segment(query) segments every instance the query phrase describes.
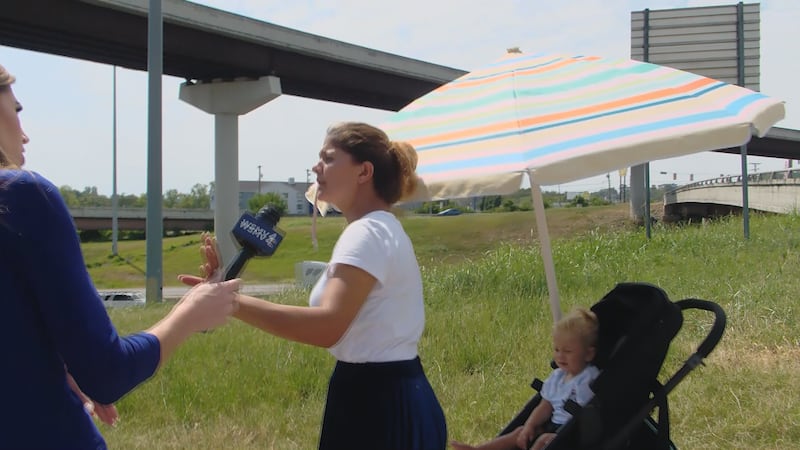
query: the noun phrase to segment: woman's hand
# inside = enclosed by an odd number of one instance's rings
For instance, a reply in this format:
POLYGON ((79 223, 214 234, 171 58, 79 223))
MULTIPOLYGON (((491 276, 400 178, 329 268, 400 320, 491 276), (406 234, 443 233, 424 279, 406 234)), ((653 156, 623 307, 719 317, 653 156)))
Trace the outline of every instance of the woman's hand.
POLYGON ((209 330, 225 324, 231 315, 239 309, 238 292, 241 280, 235 279, 222 282, 202 282, 194 286, 177 302, 166 316, 147 331, 159 340, 161 353, 160 363, 168 360, 177 348, 192 334, 209 330))
POLYGON ((175 316, 188 332, 195 332, 204 331, 218 327, 225 324, 230 316, 238 310, 238 291, 240 287, 240 278, 221 282, 210 282, 197 284, 189 290, 173 308, 169 315, 175 316))
POLYGON ((202 263, 199 267, 201 276, 197 276, 188 274, 182 274, 178 275, 178 279, 183 283, 187 285, 192 286, 205 282, 215 282, 222 281, 223 274, 220 269, 219 252, 216 240, 210 233, 204 232, 201 236, 201 240, 200 251, 202 263))
POLYGON ((112 404, 107 405, 97 403, 92 400, 84 393, 81 390, 72 376, 67 371, 66 375, 68 384, 73 391, 79 398, 83 404, 85 410, 91 415, 98 418, 102 422, 114 427, 119 419, 117 408, 112 404))

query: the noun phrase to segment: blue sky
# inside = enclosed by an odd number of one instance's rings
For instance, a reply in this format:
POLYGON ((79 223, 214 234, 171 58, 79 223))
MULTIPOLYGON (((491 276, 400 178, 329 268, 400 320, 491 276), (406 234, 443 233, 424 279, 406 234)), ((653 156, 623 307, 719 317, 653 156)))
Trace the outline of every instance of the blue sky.
MULTIPOLYGON (((385 2, 362 0, 308 0, 292 2, 272 0, 196 0, 202 4, 322 36, 468 71, 495 59, 515 45, 528 52, 589 54, 607 57, 628 57, 630 50, 630 15, 632 11, 727 4, 736 2, 700 0, 572 0, 557 2, 526 0, 456 0, 385 2)), ((17 76, 14 91, 24 106, 21 119, 31 141, 26 147, 27 168, 42 173, 58 185, 68 185, 78 190, 95 185, 102 194, 112 194, 112 67, 103 65, 0 46, 0 62, 17 76)), ((283 96, 240 118, 239 179, 256 180, 260 164, 265 180, 280 181, 291 177, 304 182, 329 124, 344 120, 358 120, 378 124, 389 118, 389 112, 287 96, 283 96)), ((179 78, 163 77, 163 188, 188 192, 194 184, 213 181, 213 118, 178 99, 179 78)), ((800 130, 800 90, 794 80, 800 72, 797 43, 800 39, 800 0, 765 0, 761 2, 761 92, 786 101, 787 118, 776 126, 800 130)), ((117 69, 117 121, 118 193, 139 194, 146 192, 146 120, 147 78, 144 72, 117 69)), ((657 184, 671 182, 675 172, 679 183, 688 182, 690 173, 696 180, 741 172, 740 156, 705 153, 651 163, 651 181, 657 184)), ((556 187, 562 190, 598 190, 607 187, 606 175, 556 187)), ((785 160, 751 157, 759 171, 783 169, 785 160)), ((611 173, 611 186, 619 186, 619 176, 611 173)))

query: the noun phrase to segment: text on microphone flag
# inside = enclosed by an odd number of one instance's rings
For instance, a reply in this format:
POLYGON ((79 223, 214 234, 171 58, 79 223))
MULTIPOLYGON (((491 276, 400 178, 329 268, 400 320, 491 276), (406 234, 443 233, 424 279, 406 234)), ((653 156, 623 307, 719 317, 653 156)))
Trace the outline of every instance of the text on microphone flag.
POLYGON ((244 214, 240 219, 233 231, 233 235, 239 243, 247 242, 254 246, 258 251, 259 255, 266 256, 273 254, 283 238, 283 233, 276 226, 274 230, 270 224, 262 224, 253 216, 249 214, 244 214))

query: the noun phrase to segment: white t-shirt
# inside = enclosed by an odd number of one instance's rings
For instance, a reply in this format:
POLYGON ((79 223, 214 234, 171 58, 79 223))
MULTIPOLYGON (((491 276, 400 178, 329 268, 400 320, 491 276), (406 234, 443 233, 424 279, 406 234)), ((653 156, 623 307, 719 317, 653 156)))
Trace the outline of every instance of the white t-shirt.
POLYGON ((590 389, 589 385, 600 373, 598 368, 593 365, 587 365, 580 373, 569 380, 565 382, 566 372, 559 368, 553 370, 544 383, 541 392, 541 397, 550 402, 553 408, 551 421, 556 424, 565 424, 573 417, 564 409, 564 405, 568 399, 571 399, 583 407, 594 397, 594 392, 590 389))
POLYGON ((329 265, 311 291, 309 302, 312 307, 320 305, 324 287, 335 264, 347 264, 364 270, 376 279, 376 283, 354 320, 340 340, 328 350, 340 361, 358 363, 408 360, 417 357, 417 344, 423 331, 425 322, 422 283, 420 271, 411 241, 395 216, 387 211, 374 211, 347 225, 336 244, 329 265))

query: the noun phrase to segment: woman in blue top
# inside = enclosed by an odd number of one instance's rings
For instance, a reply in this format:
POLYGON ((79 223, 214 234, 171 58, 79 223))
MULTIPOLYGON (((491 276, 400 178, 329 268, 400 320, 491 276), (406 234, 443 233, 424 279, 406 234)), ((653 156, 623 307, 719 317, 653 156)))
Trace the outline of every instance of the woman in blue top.
MULTIPOLYGON (((337 241, 327 268, 312 290, 309 307, 282 305, 242 295, 236 317, 271 334, 296 341, 327 348, 337 360, 329 385, 319 447, 326 450, 440 450, 446 448, 446 426, 443 411, 424 373, 417 350, 425 319, 421 275, 411 241, 390 209, 400 198, 410 196, 417 186, 415 150, 408 144, 390 141, 383 131, 364 123, 344 123, 330 127, 313 170, 317 177, 318 199, 334 205, 344 216, 348 224, 337 241)), ((204 251, 209 258, 204 272, 211 273, 219 266, 213 241, 208 241, 204 251)), ((188 284, 201 281, 194 277, 185 277, 188 284)))
MULTIPOLYGON (((0 354, 3 358, 0 382, 4 389, 5 407, 0 410, 0 449, 106 449, 105 443, 84 405, 83 391, 100 404, 111 404, 153 374, 160 364, 192 333, 222 325, 235 309, 238 281, 204 284, 195 287, 159 322, 147 331, 124 337, 118 335, 87 272, 72 219, 58 189, 44 177, 21 168, 24 163, 24 146, 29 140, 21 128, 18 115, 22 108, 11 88, 14 78, 0 65, 0 280, 2 315, 0 330, 0 354)), ((107 420, 114 420, 114 410, 106 406, 107 420)))

